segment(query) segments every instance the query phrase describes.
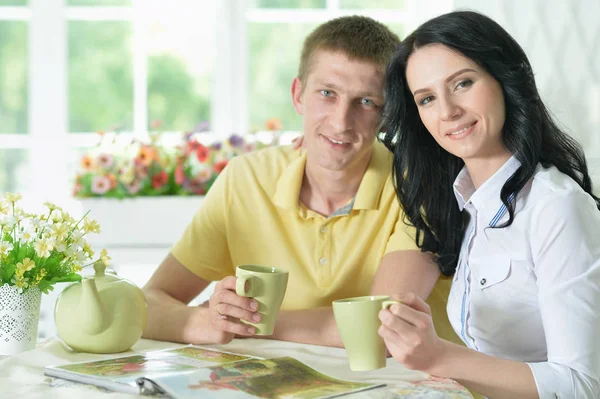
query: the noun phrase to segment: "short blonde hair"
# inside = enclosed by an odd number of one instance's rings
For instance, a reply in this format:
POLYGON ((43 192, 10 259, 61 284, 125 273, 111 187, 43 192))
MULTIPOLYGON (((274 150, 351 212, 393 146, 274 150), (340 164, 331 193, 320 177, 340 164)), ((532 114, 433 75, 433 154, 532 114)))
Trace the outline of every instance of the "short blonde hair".
POLYGON ((344 53, 348 58, 371 62, 385 68, 395 51, 400 41, 397 35, 392 32, 387 26, 373 19, 362 16, 346 16, 331 20, 317 27, 304 41, 298 75, 300 81, 304 83, 308 75, 312 58, 316 51, 321 50, 344 53))

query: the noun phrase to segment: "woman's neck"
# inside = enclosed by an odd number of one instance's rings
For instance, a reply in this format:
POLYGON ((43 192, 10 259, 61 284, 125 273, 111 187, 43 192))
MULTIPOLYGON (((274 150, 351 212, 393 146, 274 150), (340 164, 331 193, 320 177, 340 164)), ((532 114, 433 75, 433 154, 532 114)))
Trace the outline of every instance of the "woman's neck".
POLYGON ((482 185, 500 169, 508 160, 513 155, 507 150, 506 150, 490 156, 490 155, 480 158, 474 158, 464 159, 465 165, 468 171, 474 186, 476 190, 482 185))

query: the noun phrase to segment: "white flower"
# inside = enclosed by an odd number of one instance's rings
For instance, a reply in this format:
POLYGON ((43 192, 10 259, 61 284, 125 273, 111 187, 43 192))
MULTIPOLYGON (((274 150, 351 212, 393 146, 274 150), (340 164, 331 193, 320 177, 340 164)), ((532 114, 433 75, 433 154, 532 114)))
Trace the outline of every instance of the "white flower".
POLYGON ((1 218, 0 219, 0 224, 6 226, 11 229, 16 223, 16 219, 15 217, 11 215, 8 215, 1 218))
POLYGON ((8 252, 12 251, 13 247, 13 246, 11 243, 3 241, 0 241, 0 255, 4 256, 8 254, 8 252))
POLYGON ((16 202, 17 202, 22 199, 22 195, 18 193, 14 193, 6 192, 4 195, 5 200, 6 200, 14 204, 16 202))
POLYGON ((57 244, 55 248, 58 252, 65 253, 67 248, 66 244, 63 242, 61 242, 57 244))
POLYGON ((110 265, 111 257, 109 257, 106 249, 102 249, 100 256, 100 260, 104 265, 108 267, 110 265))
POLYGON ((75 261, 81 264, 86 263, 89 258, 87 255, 87 253, 83 251, 79 251, 74 255, 75 261))
POLYGON ((75 229, 72 233, 71 235, 71 239, 74 241, 78 241, 82 238, 84 234, 81 230, 77 229, 75 229))
POLYGON ((65 238, 67 235, 70 229, 68 225, 64 223, 58 223, 54 225, 53 225, 51 229, 52 232, 57 240, 61 240, 65 238))
POLYGON ((100 233, 100 226, 98 222, 96 220, 90 219, 86 217, 84 220, 83 229, 86 233, 92 233, 90 232, 96 233, 100 233))
POLYGON ((66 256, 71 257, 73 257, 76 253, 78 251, 78 247, 77 246, 73 244, 66 248, 64 252, 66 256))
POLYGON ((55 223, 59 223, 63 221, 62 212, 58 212, 54 211, 56 212, 52 212, 51 216, 51 220, 55 223))
POLYGON ((0 201, 0 215, 8 215, 10 211, 10 207, 7 201, 0 201))
POLYGON ((36 236, 35 229, 33 226, 28 226, 22 230, 20 242, 22 244, 33 241, 33 240, 36 236))
POLYGON ((51 252, 53 248, 53 244, 52 240, 48 239, 42 239, 35 241, 34 246, 35 251, 38 256, 42 258, 46 258, 50 257, 50 252, 51 252))

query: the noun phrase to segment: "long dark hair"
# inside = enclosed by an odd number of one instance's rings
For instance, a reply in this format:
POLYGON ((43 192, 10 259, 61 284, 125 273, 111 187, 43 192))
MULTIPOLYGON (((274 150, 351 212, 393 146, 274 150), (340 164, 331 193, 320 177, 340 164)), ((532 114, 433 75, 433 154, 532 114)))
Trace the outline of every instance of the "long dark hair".
POLYGON ((460 53, 475 62, 493 76, 501 85, 504 96, 506 115, 502 136, 503 144, 520 161, 521 166, 503 185, 500 196, 509 213, 509 220, 499 227, 510 226, 514 219, 514 202, 508 199, 512 195, 516 196, 533 175, 539 162, 545 167, 553 165, 577 182, 593 198, 600 210, 600 199, 592 194, 592 185, 583 151, 580 145, 557 126, 540 98, 528 58, 518 43, 498 24, 486 16, 471 11, 456 11, 434 18, 421 25, 401 43, 388 67, 386 79, 386 102, 383 125, 387 133, 383 142, 394 154, 394 176, 397 194, 409 222, 417 227, 417 243, 421 250, 435 253, 441 272, 446 275, 453 274, 457 266, 457 260, 467 221, 466 217, 459 210, 453 190, 453 182, 464 165, 463 160, 442 149, 427 131, 421 120, 406 79, 406 68, 409 57, 417 49, 430 44, 441 44, 460 53))

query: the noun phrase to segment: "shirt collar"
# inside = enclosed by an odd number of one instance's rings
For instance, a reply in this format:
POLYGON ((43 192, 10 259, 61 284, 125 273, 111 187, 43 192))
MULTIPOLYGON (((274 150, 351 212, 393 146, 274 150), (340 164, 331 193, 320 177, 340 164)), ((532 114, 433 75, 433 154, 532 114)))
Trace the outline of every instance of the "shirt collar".
POLYGON ((497 171, 476 190, 466 167, 462 169, 455 180, 453 187, 459 208, 462 212, 467 203, 471 203, 479 212, 483 212, 483 217, 491 220, 498 212, 502 204, 500 194, 502 188, 504 184, 521 165, 517 158, 513 155, 505 163, 501 168, 497 171))
MULTIPOLYGON (((392 154, 379 142, 375 141, 370 161, 353 202, 353 209, 377 209, 383 188, 387 180, 391 175, 391 164, 392 154)), ((273 200, 276 205, 282 208, 289 209, 298 209, 299 195, 303 179, 306 162, 306 150, 300 151, 298 157, 289 164, 279 178, 273 200)))

